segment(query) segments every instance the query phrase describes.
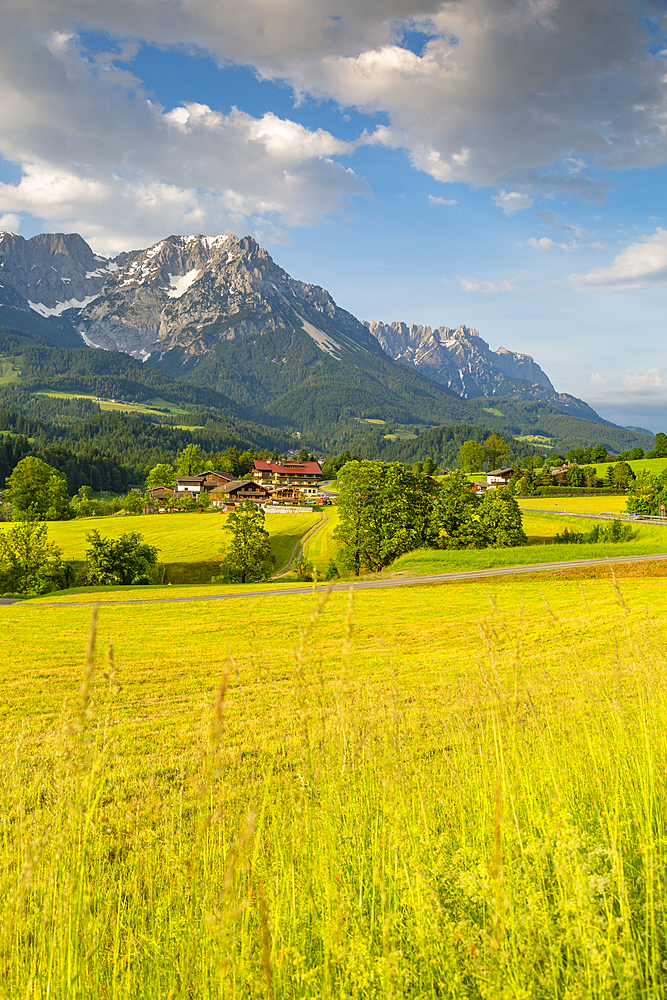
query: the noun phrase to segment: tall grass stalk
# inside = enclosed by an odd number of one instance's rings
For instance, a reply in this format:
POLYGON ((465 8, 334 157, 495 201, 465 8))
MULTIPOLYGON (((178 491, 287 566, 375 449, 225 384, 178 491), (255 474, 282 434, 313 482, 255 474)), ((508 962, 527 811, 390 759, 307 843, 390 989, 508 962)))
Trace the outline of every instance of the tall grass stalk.
POLYGON ((123 741, 122 693, 112 650, 104 668, 95 657, 95 609, 78 700, 42 740, 38 756, 28 736, 4 748, 0 761, 2 918, 0 926, 0 995, 7 998, 310 998, 642 998, 667 996, 667 659, 664 639, 650 618, 628 607, 615 580, 620 605, 609 604, 618 643, 609 663, 580 661, 568 618, 550 613, 551 658, 527 665, 525 617, 495 610, 479 624, 484 643, 476 674, 433 676, 418 662, 410 679, 394 675, 389 652, 385 695, 367 686, 355 668, 352 597, 340 630, 340 669, 326 674, 316 638, 328 601, 319 596, 285 673, 282 699, 262 700, 252 693, 228 700, 244 669, 230 655, 222 667, 207 734, 194 733, 177 766, 144 770, 141 753, 123 741))

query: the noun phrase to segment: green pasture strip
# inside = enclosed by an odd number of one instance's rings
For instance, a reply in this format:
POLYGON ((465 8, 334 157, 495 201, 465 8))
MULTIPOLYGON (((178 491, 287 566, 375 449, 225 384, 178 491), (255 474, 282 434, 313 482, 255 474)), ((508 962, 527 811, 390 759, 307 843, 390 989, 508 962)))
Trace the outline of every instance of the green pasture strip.
POLYGON ((20 362, 17 358, 8 359, 0 358, 0 384, 7 384, 15 382, 19 380, 21 376, 20 362))
POLYGON ((330 558, 334 558, 338 545, 333 537, 333 533, 339 521, 339 512, 337 506, 333 505, 323 509, 327 512, 328 521, 304 544, 304 556, 321 572, 325 570, 330 558))
POLYGON ((561 511, 575 513, 600 513, 607 512, 626 513, 626 496, 616 496, 602 495, 598 496, 556 497, 536 497, 518 498, 517 502, 522 510, 529 509, 551 511, 561 511))
POLYGON ((173 600, 186 598, 209 597, 221 594, 245 594, 250 590, 270 593, 287 585, 291 588, 302 586, 305 592, 313 589, 313 584, 309 582, 297 582, 283 578, 280 580, 242 585, 202 584, 198 583, 97 587, 86 587, 74 588, 31 599, 30 604, 72 604, 85 603, 91 605, 97 602, 107 603, 131 601, 141 602, 165 599, 173 600))
POLYGON ((144 404, 132 402, 124 403, 99 400, 94 394, 44 390, 34 393, 34 395, 41 395, 55 398, 68 399, 80 398, 87 399, 97 402, 101 409, 105 411, 138 412, 153 415, 159 415, 155 408, 166 409, 173 414, 181 414, 189 412, 182 407, 157 398, 144 404))
MULTIPOLYGON (((657 475, 664 471, 667 467, 667 458, 657 458, 653 459, 641 459, 629 461, 627 463, 632 469, 636 473, 643 469, 645 469, 657 475)), ((598 475, 604 478, 610 466, 609 463, 594 464, 598 475)))
POLYGON ((478 550, 418 550, 399 557, 381 576, 398 573, 402 575, 425 575, 517 565, 524 565, 607 557, 667 553, 667 530, 661 536, 657 534, 660 529, 648 529, 645 538, 623 543, 581 544, 540 544, 501 549, 490 548, 478 550))
POLYGON ((8 996, 164 1000, 262 996, 293 1000, 333 997, 477 1000, 481 997, 642 998, 663 996, 667 943, 663 915, 667 886, 667 661, 663 580, 621 580, 621 599, 611 580, 516 579, 391 591, 310 596, 296 609, 292 598, 191 606, 105 607, 99 610, 95 654, 80 679, 91 610, 25 603, 1 609, 12 652, 0 659, 1 906, 4 941, 2 991, 8 996))

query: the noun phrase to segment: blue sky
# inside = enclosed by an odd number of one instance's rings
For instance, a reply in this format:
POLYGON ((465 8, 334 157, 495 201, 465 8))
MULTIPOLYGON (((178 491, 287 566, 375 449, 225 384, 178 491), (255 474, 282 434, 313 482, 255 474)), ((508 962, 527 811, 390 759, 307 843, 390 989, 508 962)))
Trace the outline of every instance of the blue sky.
POLYGON ((0 51, 0 226, 28 237, 42 231, 78 231, 103 254, 148 245, 171 233, 252 233, 294 277, 322 285, 358 318, 474 328, 492 345, 532 354, 559 390, 584 398, 611 420, 658 430, 667 428, 667 365, 664 360, 667 265, 665 35, 667 4, 650 0, 369 0, 250 0, 245 4, 194 0, 6 0, 0 51))

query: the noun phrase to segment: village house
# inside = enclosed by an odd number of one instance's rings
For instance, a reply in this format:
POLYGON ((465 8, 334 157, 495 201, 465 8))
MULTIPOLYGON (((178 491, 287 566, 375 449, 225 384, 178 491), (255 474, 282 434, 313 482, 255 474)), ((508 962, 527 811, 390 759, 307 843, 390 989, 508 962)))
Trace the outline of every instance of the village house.
POLYGON ((269 487, 295 486, 300 488, 306 495, 316 496, 318 492, 318 485, 322 478, 322 472, 318 462, 302 462, 289 460, 284 462, 256 460, 253 463, 253 481, 269 487))
POLYGON ((514 468, 500 468, 489 472, 488 471, 486 481, 489 486, 504 486, 508 484, 514 472, 514 468))
POLYGON ((265 503, 270 494, 270 489, 262 484, 258 484, 251 481, 235 480, 212 489, 210 493, 213 507, 233 509, 236 504, 249 500, 256 504, 265 503))
POLYGON ((217 487, 223 486, 229 482, 237 482, 242 481, 230 473, 208 470, 200 474, 193 476, 176 476, 177 488, 178 492, 185 491, 189 493, 198 493, 203 491, 210 492, 217 487))
POLYGON ((555 481, 556 485, 566 485, 567 481, 567 473, 570 468, 577 463, 567 462, 565 464, 551 468, 551 474, 555 481))
POLYGON ((281 486, 279 487, 269 487, 269 492, 267 497, 267 501, 273 503, 301 503, 303 499, 302 491, 297 487, 291 486, 281 486))

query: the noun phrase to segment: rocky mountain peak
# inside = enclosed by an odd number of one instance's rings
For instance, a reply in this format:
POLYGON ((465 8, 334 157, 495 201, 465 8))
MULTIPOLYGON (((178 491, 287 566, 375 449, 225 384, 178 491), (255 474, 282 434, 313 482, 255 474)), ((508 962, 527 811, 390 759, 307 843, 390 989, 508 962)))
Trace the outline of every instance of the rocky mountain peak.
POLYGON ((519 379, 553 391, 553 387, 548 377, 530 356, 511 352, 503 348, 495 353, 475 329, 462 325, 454 329, 444 326, 432 329, 428 326, 410 325, 400 322, 384 323, 373 321, 365 323, 369 330, 388 354, 404 365, 416 368, 429 378, 451 389, 463 397, 501 395, 507 390, 506 379, 519 379))
POLYGON ((18 234, 3 232, 0 236, 0 281, 10 286, 31 309, 43 316, 59 315, 68 309, 83 307, 99 293, 109 275, 118 267, 116 263, 95 253, 79 234, 48 233, 38 235, 26 240, 18 234))

